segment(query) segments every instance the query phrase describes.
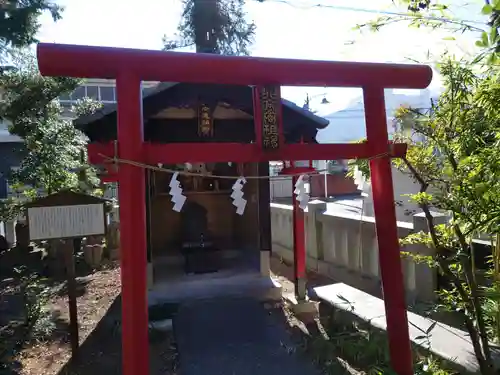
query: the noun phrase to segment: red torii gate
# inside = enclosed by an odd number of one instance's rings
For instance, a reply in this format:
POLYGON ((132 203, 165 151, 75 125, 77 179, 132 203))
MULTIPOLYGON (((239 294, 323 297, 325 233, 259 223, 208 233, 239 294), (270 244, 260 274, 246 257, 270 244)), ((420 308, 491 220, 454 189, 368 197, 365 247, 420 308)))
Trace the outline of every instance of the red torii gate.
MULTIPOLYGON (((384 155, 370 160, 370 165, 380 264, 392 366, 399 375, 413 375, 412 360, 394 203, 390 157, 402 156, 406 149, 403 144, 391 147, 388 137, 383 88, 426 88, 431 81, 432 71, 428 66, 295 60, 229 56, 51 44, 39 44, 37 50, 40 73, 46 76, 65 76, 83 78, 101 78, 116 79, 118 102, 118 154, 120 158, 153 165, 160 163, 209 162, 257 162, 277 160, 325 160, 367 158, 384 155), (143 136, 142 98, 141 83, 143 81, 159 81, 248 85, 276 85, 358 87, 363 89, 368 142, 359 144, 282 144, 278 150, 263 151, 260 138, 255 144, 219 144, 215 143, 163 144, 145 144, 143 136)), ((149 374, 148 313, 147 308, 145 182, 144 169, 123 163, 118 170, 121 235, 122 325, 123 375, 149 374)), ((116 153, 112 144, 100 144, 88 149, 93 163, 102 164, 102 155, 113 158, 116 153)))

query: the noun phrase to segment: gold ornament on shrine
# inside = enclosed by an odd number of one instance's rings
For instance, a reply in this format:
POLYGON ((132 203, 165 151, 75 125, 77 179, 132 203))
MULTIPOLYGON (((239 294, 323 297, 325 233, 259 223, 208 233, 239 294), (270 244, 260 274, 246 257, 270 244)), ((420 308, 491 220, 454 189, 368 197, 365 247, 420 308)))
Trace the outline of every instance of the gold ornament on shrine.
POLYGON ((198 135, 204 137, 209 137, 213 136, 213 119, 210 107, 203 104, 199 106, 198 121, 198 135))

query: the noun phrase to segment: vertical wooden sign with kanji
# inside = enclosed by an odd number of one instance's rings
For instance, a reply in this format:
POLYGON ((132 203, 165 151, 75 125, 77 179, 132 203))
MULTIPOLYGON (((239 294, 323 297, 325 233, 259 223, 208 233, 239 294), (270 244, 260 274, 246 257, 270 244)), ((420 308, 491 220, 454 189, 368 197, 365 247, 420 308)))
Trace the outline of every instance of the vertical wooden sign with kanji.
POLYGON ((262 117, 262 149, 273 150, 279 149, 281 141, 280 136, 281 107, 280 88, 279 86, 263 86, 258 88, 258 96, 260 101, 260 105, 262 117))
POLYGON ((204 104, 200 104, 198 112, 198 135, 202 137, 213 137, 213 118, 211 108, 204 104))

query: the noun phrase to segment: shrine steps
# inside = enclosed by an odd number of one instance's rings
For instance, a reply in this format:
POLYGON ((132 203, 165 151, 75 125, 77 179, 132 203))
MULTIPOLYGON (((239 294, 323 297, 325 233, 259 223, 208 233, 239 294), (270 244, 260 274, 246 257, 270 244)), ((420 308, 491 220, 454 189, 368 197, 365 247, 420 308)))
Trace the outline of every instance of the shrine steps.
POLYGON ((177 279, 165 280, 154 284, 148 293, 148 305, 152 306, 165 303, 180 303, 195 300, 209 299, 221 297, 252 297, 259 300, 281 300, 281 285, 274 280, 269 276, 262 276, 260 272, 254 271, 240 272, 236 273, 233 271, 230 270, 213 273, 196 275, 185 275, 177 279))

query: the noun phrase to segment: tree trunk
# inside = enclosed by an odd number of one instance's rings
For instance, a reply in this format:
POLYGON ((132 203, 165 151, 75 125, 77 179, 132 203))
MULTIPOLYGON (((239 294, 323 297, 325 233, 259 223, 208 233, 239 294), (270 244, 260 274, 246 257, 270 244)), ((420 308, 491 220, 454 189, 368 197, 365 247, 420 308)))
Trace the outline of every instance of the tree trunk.
POLYGON ((218 29, 219 15, 218 0, 193 0, 193 13, 192 18, 194 33, 194 37, 197 53, 218 53, 216 33, 216 29, 218 29))

